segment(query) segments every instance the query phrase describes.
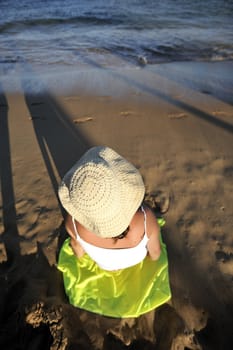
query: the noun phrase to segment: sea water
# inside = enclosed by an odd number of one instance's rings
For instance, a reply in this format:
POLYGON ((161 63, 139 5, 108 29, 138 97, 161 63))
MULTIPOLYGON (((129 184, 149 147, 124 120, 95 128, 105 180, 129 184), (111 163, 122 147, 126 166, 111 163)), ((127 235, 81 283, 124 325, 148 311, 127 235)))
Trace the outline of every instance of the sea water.
POLYGON ((37 72, 51 74, 68 70, 76 71, 86 68, 100 68, 129 67, 141 65, 154 65, 158 63, 178 61, 219 61, 233 59, 233 0, 104 0, 12 0, 0 0, 0 78, 11 80, 19 71, 29 75, 36 70, 37 72))

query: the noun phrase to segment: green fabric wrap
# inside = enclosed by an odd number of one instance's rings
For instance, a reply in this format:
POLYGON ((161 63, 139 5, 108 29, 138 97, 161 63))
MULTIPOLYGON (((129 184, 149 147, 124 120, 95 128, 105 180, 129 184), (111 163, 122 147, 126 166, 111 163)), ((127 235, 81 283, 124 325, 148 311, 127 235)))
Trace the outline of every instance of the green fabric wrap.
MULTIPOLYGON (((148 255, 143 261, 136 265, 128 268, 115 271, 107 271, 102 269, 85 253, 82 258, 77 258, 70 245, 70 237, 64 242, 59 254, 58 269, 63 272, 64 287, 70 303, 76 307, 106 316, 123 318, 130 317, 137 317, 161 305, 166 302, 171 298, 171 294, 169 282, 167 253, 165 244, 161 241, 161 255, 157 261, 152 261, 148 255)), ((164 219, 158 219, 159 226, 164 226, 164 219)))

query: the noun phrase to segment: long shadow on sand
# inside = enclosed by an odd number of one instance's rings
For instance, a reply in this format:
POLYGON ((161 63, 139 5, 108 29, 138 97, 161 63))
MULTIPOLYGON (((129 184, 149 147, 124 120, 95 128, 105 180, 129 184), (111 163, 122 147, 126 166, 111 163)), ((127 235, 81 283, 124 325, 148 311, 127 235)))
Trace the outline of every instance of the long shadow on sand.
MULTIPOLYGON (((18 231, 17 222, 17 214, 15 204, 15 199, 13 181, 13 173, 10 146, 10 139, 8 113, 8 104, 4 93, 1 93, 0 100, 1 121, 0 136, 0 178, 2 201, 2 223, 3 231, 0 235, 0 241, 3 247, 2 248, 5 252, 5 260, 0 265, 0 281, 1 285, 0 292, 0 345, 1 349, 32 349, 30 346, 30 339, 37 337, 33 329, 28 327, 21 328, 22 323, 21 317, 18 306, 26 287, 26 281, 25 277, 30 269, 33 274, 36 260, 41 258, 35 254, 25 256, 21 256, 20 249, 21 238, 18 231), (25 342, 24 336, 27 334, 28 341, 25 342)), ((43 334, 44 340, 44 344, 49 344, 50 333, 46 329, 43 334)), ((47 273, 51 273, 51 267, 48 265, 47 273)), ((45 349, 49 349, 47 346, 45 349)))
POLYGON ((190 113, 196 117, 201 119, 222 129, 230 133, 233 133, 233 125, 224 121, 223 121, 212 115, 203 111, 196 107, 190 105, 185 102, 181 101, 170 96, 162 92, 157 89, 146 86, 146 85, 129 78, 123 77, 124 76, 120 77, 126 82, 131 85, 133 85, 142 90, 148 93, 153 96, 156 96, 169 103, 182 109, 190 113))
MULTIPOLYGON (((212 96, 218 100, 226 103, 233 106, 233 96, 232 98, 233 82, 232 75, 228 73, 232 71, 232 62, 177 62, 176 66, 172 65, 170 66, 166 64, 156 67, 156 74, 158 74, 169 80, 196 91, 200 93, 212 96), (193 72, 190 68, 190 64, 192 64, 194 68, 193 72), (225 68, 226 65, 230 67, 225 68)), ((152 75, 154 71, 148 67, 152 75)))
POLYGON ((10 139, 8 117, 8 105, 7 100, 4 94, 1 94, 0 106, 1 114, 0 142, 0 177, 2 200, 2 216, 4 232, 1 235, 1 242, 6 241, 5 247, 7 259, 7 263, 9 266, 12 262, 13 257, 12 254, 13 252, 18 256, 20 252, 19 243, 19 235, 17 227, 17 216, 15 206, 15 199, 13 183, 13 174, 11 157, 10 144, 10 139))
MULTIPOLYGON (((50 93, 45 90, 41 93, 37 94, 30 94, 30 87, 27 82, 22 79, 22 86, 24 93, 27 106, 29 110, 35 133, 36 138, 49 176, 54 190, 55 195, 57 195, 58 183, 65 174, 91 145, 91 144, 83 134, 77 129, 67 113, 50 93)), ((27 64, 27 71, 30 71, 32 75, 37 78, 35 74, 27 64)), ((39 81, 39 76, 37 80, 39 81)))
MULTIPOLYGON (((19 234, 17 219, 16 201, 13 182, 14 166, 12 159, 10 139, 10 133, 7 98, 1 88, 0 105, 1 117, 0 140, 0 178, 2 205, 0 209, 2 213, 1 225, 3 230, 0 235, 1 250, 5 252, 5 260, 0 265, 0 348, 15 350, 37 350, 42 349, 49 350, 54 342, 58 342, 57 349, 65 349, 65 345, 61 343, 67 341, 59 324, 61 317, 58 304, 67 303, 64 297, 62 278, 56 267, 50 265, 44 253, 43 245, 38 243, 36 254, 21 255, 20 243, 25 238, 19 234), (38 314, 37 308, 42 305, 46 305, 47 311, 42 310, 41 317, 38 323, 34 324, 34 315, 38 314), (55 313, 59 316, 53 320, 49 315, 55 313)), ((32 119, 36 136, 46 168, 56 196, 57 192, 58 182, 65 173, 85 151, 89 145, 86 139, 76 130, 66 114, 49 94, 37 95, 24 94, 32 119)), ((53 238, 64 239, 65 233, 62 225, 60 229, 54 228, 53 238)))
MULTIPOLYGON (((155 97, 159 97, 160 99, 169 103, 174 106, 181 108, 185 111, 192 114, 192 115, 218 127, 230 133, 233 133, 233 128, 232 124, 226 122, 198 108, 190 105, 187 103, 178 99, 172 97, 172 96, 165 93, 156 88, 148 86, 147 84, 143 83, 138 80, 128 77, 120 73, 109 70, 109 74, 115 78, 119 80, 124 82, 131 87, 135 87, 143 92, 155 97)), ((103 70, 108 71, 108 69, 99 64, 90 58, 79 56, 85 63, 95 68, 98 68, 103 70)), ((175 80, 177 82, 174 78, 171 73, 167 76, 165 75, 167 79, 175 80)), ((228 103, 232 103, 232 95, 226 100, 222 100, 228 103)), ((148 69, 147 73, 151 76, 154 72, 148 69)), ((188 84, 186 80, 181 82, 182 85, 188 84)), ((159 73, 161 75, 161 69, 159 73)), ((215 97, 218 98, 218 95, 215 97)))

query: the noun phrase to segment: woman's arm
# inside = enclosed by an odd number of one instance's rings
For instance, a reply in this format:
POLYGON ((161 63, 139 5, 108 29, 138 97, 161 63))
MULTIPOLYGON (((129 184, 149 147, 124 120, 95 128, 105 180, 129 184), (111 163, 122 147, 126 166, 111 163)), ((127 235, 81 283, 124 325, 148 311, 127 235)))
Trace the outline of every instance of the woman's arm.
POLYGON ((150 210, 147 206, 146 208, 147 222, 147 233, 149 240, 147 244, 147 247, 149 255, 152 260, 157 260, 159 257, 161 253, 161 248, 160 241, 159 237, 160 229, 155 216, 151 209, 150 210))
POLYGON ((72 219, 72 218, 68 213, 67 216, 65 220, 65 226, 66 230, 70 236, 71 238, 71 239, 70 243, 73 250, 75 254, 78 258, 81 258, 85 253, 84 249, 82 247, 78 241, 76 240, 76 236, 74 230, 72 219))

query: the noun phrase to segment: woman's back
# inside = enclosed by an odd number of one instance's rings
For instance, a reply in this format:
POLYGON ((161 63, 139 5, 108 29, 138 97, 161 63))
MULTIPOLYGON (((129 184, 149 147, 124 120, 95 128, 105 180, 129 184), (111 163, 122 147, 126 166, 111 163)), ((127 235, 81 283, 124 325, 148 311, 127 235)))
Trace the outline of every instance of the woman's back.
MULTIPOLYGON (((80 237, 74 218, 72 218, 72 222, 75 235, 76 235, 76 239, 80 244, 84 250, 102 269, 111 271, 126 268, 133 266, 137 264, 144 259, 147 254, 147 243, 148 241, 146 221, 146 213, 143 207, 141 207, 141 212, 143 215, 143 225, 144 226, 140 225, 141 230, 137 231, 140 235, 137 234, 136 239, 137 244, 135 246, 135 239, 133 239, 135 231, 134 226, 140 217, 138 216, 129 231, 127 235, 133 235, 127 240, 123 240, 118 239, 121 247, 117 246, 117 243, 114 239, 108 240, 110 242, 104 246, 97 246, 93 244, 88 242, 80 237), (141 240, 138 243, 138 238, 141 240)), ((106 239, 103 241, 106 242, 106 239)))

